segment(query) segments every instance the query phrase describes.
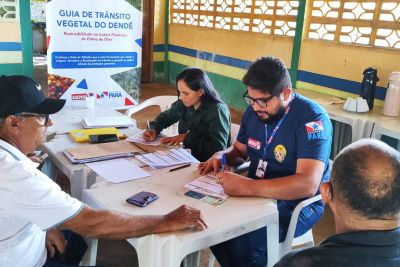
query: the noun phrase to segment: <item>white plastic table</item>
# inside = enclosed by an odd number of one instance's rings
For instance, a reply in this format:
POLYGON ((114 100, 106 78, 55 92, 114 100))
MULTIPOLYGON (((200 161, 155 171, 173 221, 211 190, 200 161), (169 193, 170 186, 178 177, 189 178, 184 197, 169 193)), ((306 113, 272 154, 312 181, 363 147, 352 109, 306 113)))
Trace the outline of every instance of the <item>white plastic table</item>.
MULTIPOLYGON (((133 238, 126 240, 136 249, 140 267, 179 267, 185 256, 191 254, 190 258, 185 259, 186 264, 190 261, 190 265, 198 265, 199 254, 200 250, 255 230, 267 226, 268 260, 268 266, 272 266, 278 259, 279 235, 279 222, 276 201, 270 199, 255 197, 230 197, 227 202, 219 206, 214 206, 183 195, 187 190, 182 186, 198 177, 197 165, 193 163, 191 167, 168 173, 168 169, 151 170, 151 177, 141 179, 118 184, 112 184, 108 182, 95 183, 91 188, 84 191, 83 201, 93 207, 100 209, 114 210, 132 215, 160 215, 168 213, 183 204, 200 209, 209 228, 204 231, 191 231, 193 230, 160 234, 155 234, 137 238, 133 238), (141 191, 149 191, 157 194, 161 198, 144 208, 140 208, 126 203, 125 199, 141 191)), ((96 245, 92 246, 96 251, 96 245)))
MULTIPOLYGON (((50 116, 53 121, 53 125, 48 128, 48 132, 51 136, 50 140, 44 143, 41 149, 49 155, 49 157, 43 168, 48 176, 54 178, 56 174, 57 169, 69 178, 71 186, 71 195, 76 198, 81 199, 82 191, 95 182, 95 174, 83 164, 72 164, 63 153, 64 149, 66 149, 82 145, 75 142, 69 134, 69 131, 82 128, 81 122, 84 117, 120 116, 126 116, 123 114, 110 108, 98 107, 91 109, 65 106, 60 112, 50 116)), ((129 136, 141 131, 134 127, 128 128, 120 129, 121 132, 129 136)), ((136 125, 136 121, 132 119, 133 125, 136 125)), ((82 143, 86 145, 88 143, 82 143)))
POLYGON ((349 140, 350 142, 354 142, 360 139, 371 137, 375 124, 389 120, 392 118, 382 115, 382 108, 375 106, 373 110, 365 113, 356 113, 343 110, 343 104, 333 104, 335 97, 303 89, 297 89, 296 92, 309 98, 319 103, 327 112, 330 118, 331 119, 336 122, 350 125, 352 134, 351 139, 341 133, 340 128, 338 124, 334 125, 336 133, 333 140, 334 144, 334 156, 340 151, 341 147, 340 148, 341 142, 338 140, 349 140))

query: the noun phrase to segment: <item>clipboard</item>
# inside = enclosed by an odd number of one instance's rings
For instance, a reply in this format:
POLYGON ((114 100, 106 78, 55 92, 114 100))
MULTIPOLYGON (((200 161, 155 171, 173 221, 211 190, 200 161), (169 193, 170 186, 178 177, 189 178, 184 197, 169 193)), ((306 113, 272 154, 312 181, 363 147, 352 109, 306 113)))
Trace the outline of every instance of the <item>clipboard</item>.
POLYGON ((82 129, 74 130, 70 131, 70 134, 74 140, 78 143, 82 143, 90 141, 89 140, 89 135, 113 134, 117 135, 119 139, 124 139, 125 135, 124 135, 117 129, 113 127, 109 127, 111 128, 100 128, 86 129, 82 129))

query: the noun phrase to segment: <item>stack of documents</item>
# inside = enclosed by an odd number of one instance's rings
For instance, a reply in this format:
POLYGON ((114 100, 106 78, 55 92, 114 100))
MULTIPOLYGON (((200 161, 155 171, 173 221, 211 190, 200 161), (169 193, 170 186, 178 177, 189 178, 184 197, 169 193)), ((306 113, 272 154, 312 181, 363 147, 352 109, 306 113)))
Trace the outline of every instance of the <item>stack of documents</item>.
POLYGON ((72 163, 84 163, 104 160, 132 156, 143 151, 133 144, 129 142, 125 141, 118 141, 120 142, 115 142, 98 144, 84 145, 77 147, 64 150, 64 154, 70 159, 72 163))
POLYGON ((178 149, 173 149, 162 151, 152 152, 154 153, 147 153, 134 156, 142 162, 148 165, 154 169, 163 168, 186 163, 199 163, 199 161, 183 148, 176 148, 178 149))
POLYGON ((189 183, 183 186, 188 189, 202 194, 207 195, 221 199, 227 199, 228 195, 225 194, 223 186, 219 183, 217 177, 213 175, 204 175, 189 183))
POLYGON ((111 117, 84 117, 81 123, 84 129, 85 128, 98 128, 107 127, 126 128, 134 125, 133 124, 133 123, 128 116, 115 116, 111 117))

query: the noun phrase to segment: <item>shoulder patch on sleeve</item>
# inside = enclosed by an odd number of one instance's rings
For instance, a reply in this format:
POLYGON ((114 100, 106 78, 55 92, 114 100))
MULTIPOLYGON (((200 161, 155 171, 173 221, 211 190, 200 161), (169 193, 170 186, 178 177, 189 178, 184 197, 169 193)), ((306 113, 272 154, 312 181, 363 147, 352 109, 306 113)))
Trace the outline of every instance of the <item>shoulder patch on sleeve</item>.
POLYGON ((314 140, 325 140, 327 139, 324 132, 323 122, 320 120, 316 121, 309 122, 305 124, 305 128, 307 133, 308 139, 309 141, 314 140))

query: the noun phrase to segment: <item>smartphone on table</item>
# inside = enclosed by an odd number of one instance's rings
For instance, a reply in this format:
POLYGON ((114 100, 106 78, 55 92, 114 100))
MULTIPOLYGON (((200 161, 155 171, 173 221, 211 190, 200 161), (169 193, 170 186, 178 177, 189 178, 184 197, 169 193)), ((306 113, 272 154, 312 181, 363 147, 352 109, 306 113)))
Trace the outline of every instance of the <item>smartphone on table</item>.
POLYGON ((119 141, 117 134, 100 134, 96 135, 89 135, 89 143, 94 144, 99 143, 103 143, 119 141))
POLYGON ((158 195, 155 194, 150 192, 142 191, 132 196, 127 199, 126 200, 127 203, 135 205, 140 207, 144 207, 153 202, 159 198, 158 195))

